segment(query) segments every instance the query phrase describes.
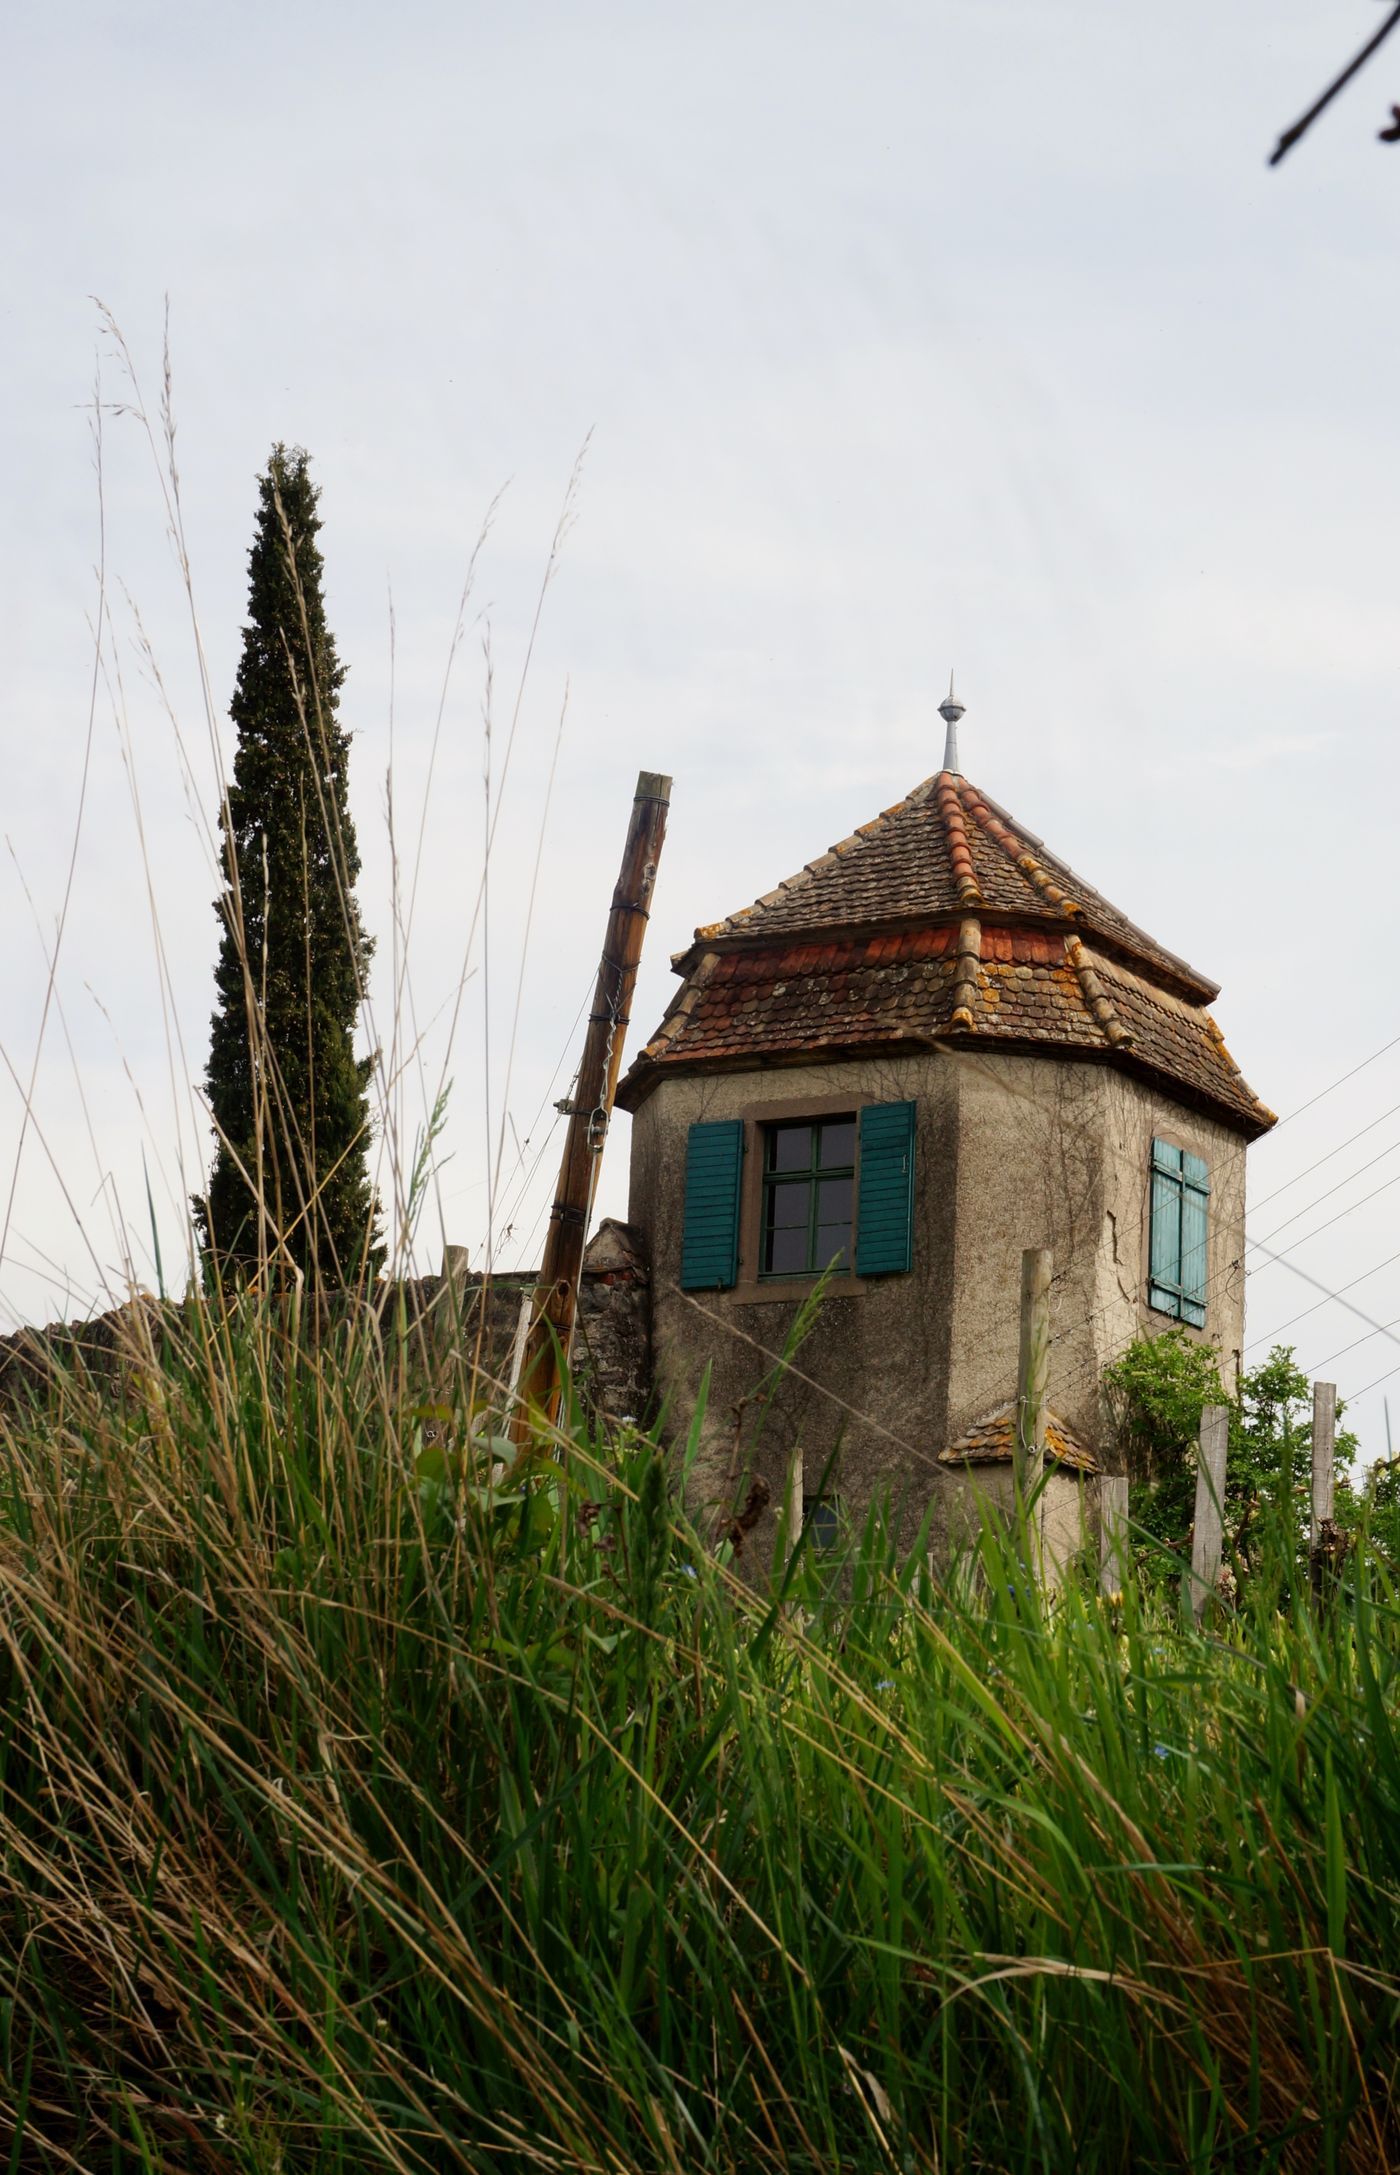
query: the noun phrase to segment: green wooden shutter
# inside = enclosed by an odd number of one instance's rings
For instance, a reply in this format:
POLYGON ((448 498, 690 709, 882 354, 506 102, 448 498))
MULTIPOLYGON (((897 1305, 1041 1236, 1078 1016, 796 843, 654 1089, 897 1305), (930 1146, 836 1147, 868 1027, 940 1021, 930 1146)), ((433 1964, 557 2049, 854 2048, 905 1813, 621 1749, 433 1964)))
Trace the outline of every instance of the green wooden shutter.
POLYGON ((1209 1172, 1204 1159, 1158 1139, 1152 1145, 1149 1301, 1152 1307, 1198 1328, 1205 1325, 1208 1272, 1209 1172))
POLYGON ((912 1101, 867 1106, 860 1111, 856 1251, 856 1273, 864 1277, 909 1271, 912 1263, 913 1179, 916 1106, 912 1101))
POLYGON ((1189 1153, 1184 1153, 1181 1207, 1181 1318, 1195 1327, 1203 1327, 1206 1319, 1206 1305, 1209 1183, 1208 1168, 1204 1160, 1189 1153))
POLYGON ((741 1119, 693 1124, 688 1130, 680 1287, 687 1290, 730 1288, 737 1280, 740 1185, 744 1147, 744 1126, 741 1119))
POLYGON ((1157 1310, 1180 1317, 1182 1150, 1155 1138, 1152 1144, 1149 1272, 1149 1304, 1157 1310))

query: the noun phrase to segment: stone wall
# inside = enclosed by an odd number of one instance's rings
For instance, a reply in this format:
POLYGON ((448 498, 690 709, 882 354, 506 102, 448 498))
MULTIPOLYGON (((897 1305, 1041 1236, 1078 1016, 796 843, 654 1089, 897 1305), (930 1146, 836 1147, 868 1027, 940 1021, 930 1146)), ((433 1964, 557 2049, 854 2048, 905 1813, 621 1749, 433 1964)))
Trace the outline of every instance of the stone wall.
MULTIPOLYGON (((533 1272, 483 1278, 465 1271, 463 1249, 448 1249, 447 1273, 380 1286, 370 1306, 333 1294, 318 1303, 317 1322, 321 1336, 335 1335, 353 1307, 361 1307, 387 1345, 394 1343, 401 1318, 407 1333, 409 1362, 428 1390, 449 1367, 476 1366, 488 1384, 508 1382, 522 1302, 535 1288, 533 1272)), ((575 1377, 586 1408, 604 1421, 645 1420, 651 1409, 649 1273, 629 1227, 606 1219, 589 1244, 581 1283, 574 1357, 575 1377)), ((0 1339, 0 1414, 14 1414, 58 1377, 119 1392, 131 1369, 158 1363, 163 1336, 179 1336, 184 1309, 143 1294, 90 1321, 27 1327, 0 1339)))

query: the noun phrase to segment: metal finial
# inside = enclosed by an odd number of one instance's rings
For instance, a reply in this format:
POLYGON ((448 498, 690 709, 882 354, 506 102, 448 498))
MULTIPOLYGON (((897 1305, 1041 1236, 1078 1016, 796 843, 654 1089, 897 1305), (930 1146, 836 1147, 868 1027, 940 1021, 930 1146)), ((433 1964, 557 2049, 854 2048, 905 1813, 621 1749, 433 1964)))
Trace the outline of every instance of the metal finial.
POLYGON ((947 729, 943 766, 944 770, 955 775, 960 774, 957 739, 957 725, 965 713, 965 706, 956 697, 953 675, 950 671, 950 682, 948 695, 938 707, 940 716, 944 719, 947 729))

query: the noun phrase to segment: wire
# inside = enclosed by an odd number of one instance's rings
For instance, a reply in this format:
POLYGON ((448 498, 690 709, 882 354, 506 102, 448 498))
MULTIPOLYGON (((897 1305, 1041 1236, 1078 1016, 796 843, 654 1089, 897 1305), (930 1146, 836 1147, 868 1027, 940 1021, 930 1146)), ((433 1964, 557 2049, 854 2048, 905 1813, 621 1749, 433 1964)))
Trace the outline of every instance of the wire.
POLYGON ((1389 1118, 1400 1112, 1400 1103, 1397 1103, 1320 1157, 1253 1205, 1256 1212, 1331 1159, 1389 1118))
MULTIPOLYGON (((1292 1242, 1289 1251, 1309 1243, 1311 1239, 1326 1231, 1393 1187, 1400 1184, 1400 1173, 1378 1186, 1320 1225, 1315 1227, 1301 1239, 1292 1242)), ((1246 1238, 1246 1246, 1256 1250, 1268 1252, 1267 1242, 1246 1238)), ((1278 1232, 1271 1232, 1268 1236, 1272 1238, 1278 1232)), ((1286 1224, 1277 1228, 1286 1229, 1286 1224)))
POLYGON ((1400 1372, 1400 1362, 1381 1375, 1375 1378, 1361 1389, 1350 1394, 1346 1401, 1353 1404, 1360 1398, 1390 1379, 1395 1373, 1400 1372))
POLYGON ((1273 1134, 1315 1105, 1400 1044, 1400 1035, 1397 1035, 1350 1070, 1330 1083, 1305 1102, 1283 1116, 1273 1130, 1273 1134))
POLYGON ((1301 1209, 1295 1212, 1267 1236, 1273 1237, 1321 1203, 1354 1179, 1400 1149, 1400 1139, 1343 1179, 1327 1189, 1321 1194, 1315 1197, 1301 1209))
MULTIPOLYGON (((1289 1268, 1290 1272, 1325 1293, 1327 1297, 1365 1322, 1372 1333, 1390 1334, 1390 1325, 1382 1325, 1346 1299, 1342 1298, 1319 1280, 1282 1255, 1270 1255, 1272 1259, 1289 1268)), ((1391 1339, 1400 1345, 1400 1336, 1391 1339)))
MULTIPOLYGON (((1318 1376, 1323 1368, 1331 1364, 1337 1359, 1370 1340, 1371 1336, 1378 1333, 1388 1333, 1400 1324, 1400 1317, 1395 1317, 1390 1324, 1378 1325, 1364 1336, 1355 1340, 1350 1344, 1326 1356, 1318 1362, 1310 1364, 1304 1371, 1312 1378, 1318 1376)), ((1393 1338, 1390 1340, 1400 1343, 1400 1339, 1393 1338)))
MULTIPOLYGON (((1320 1300, 1271 1330, 1252 1340, 1243 1348, 1247 1351, 1257 1349, 1261 1344, 1270 1343, 1286 1330, 1318 1310, 1328 1300, 1320 1300)), ((1328 1292, 1328 1299, 1335 1298, 1400 1260, 1400 1250, 1338 1288, 1338 1292, 1328 1292)))

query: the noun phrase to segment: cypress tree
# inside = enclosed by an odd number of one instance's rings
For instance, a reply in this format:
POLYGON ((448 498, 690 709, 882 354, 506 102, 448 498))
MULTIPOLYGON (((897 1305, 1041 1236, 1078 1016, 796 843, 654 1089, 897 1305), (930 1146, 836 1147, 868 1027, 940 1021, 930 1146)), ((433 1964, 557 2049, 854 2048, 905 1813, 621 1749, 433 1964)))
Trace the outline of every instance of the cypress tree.
POLYGON ((230 714, 237 736, 233 781, 220 819, 225 887, 216 905, 222 928, 206 1086, 219 1138, 207 1192, 193 1204, 208 1275, 265 1273, 275 1283, 291 1282, 293 1262, 311 1285, 344 1286, 383 1258, 375 1238, 377 1210, 367 1170, 369 1059, 356 1060, 353 1041, 363 976, 372 948, 361 924, 354 888, 360 865, 347 795, 349 736, 337 719, 343 676, 324 612, 317 498, 304 450, 277 445, 259 482, 258 522, 250 555, 249 616, 230 714))

